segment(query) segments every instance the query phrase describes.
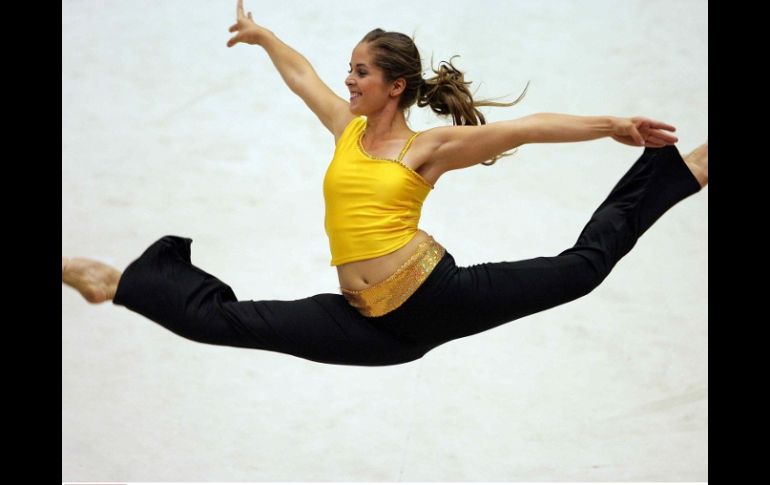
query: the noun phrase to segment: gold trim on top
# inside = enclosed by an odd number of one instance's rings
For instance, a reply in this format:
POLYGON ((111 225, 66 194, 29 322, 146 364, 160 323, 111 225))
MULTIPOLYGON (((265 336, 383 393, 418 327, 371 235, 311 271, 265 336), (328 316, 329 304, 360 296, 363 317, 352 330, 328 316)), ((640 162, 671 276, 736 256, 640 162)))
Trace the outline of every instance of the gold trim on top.
MULTIPOLYGON (((411 173, 417 177, 419 181, 424 184, 432 190, 436 187, 432 186, 425 178, 416 171, 399 160, 380 157, 375 157, 369 154, 362 145, 362 138, 364 134, 364 130, 362 130, 357 137, 357 146, 363 155, 373 160, 387 161, 396 163, 405 168, 411 173)), ((412 135, 412 136, 405 146, 405 149, 411 146, 411 142, 423 132, 419 131, 412 135)), ((403 150, 399 157, 401 158, 406 154, 403 150)))

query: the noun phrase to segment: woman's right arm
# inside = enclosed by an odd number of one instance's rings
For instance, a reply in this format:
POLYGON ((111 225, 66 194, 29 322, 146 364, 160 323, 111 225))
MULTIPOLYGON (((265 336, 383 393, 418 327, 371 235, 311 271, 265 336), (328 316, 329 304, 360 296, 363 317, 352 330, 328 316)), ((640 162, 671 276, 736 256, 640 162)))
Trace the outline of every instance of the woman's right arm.
POLYGON ((298 52, 283 42, 269 30, 256 24, 253 20, 251 12, 245 15, 242 0, 238 0, 236 12, 236 23, 230 27, 229 32, 238 32, 228 41, 227 46, 231 47, 240 42, 248 44, 262 46, 266 51, 285 82, 294 93, 301 97, 308 107, 315 113, 322 123, 335 136, 335 143, 353 115, 349 114, 349 103, 334 93, 319 77, 308 60, 298 52))

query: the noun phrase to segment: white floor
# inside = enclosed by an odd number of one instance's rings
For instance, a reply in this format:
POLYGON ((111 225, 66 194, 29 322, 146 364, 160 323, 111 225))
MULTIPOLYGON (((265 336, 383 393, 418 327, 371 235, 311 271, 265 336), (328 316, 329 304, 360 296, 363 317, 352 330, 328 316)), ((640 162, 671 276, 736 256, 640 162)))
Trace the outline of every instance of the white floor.
MULTIPOLYGON (((62 481, 634 481, 704 481, 708 480, 708 188, 676 205, 653 227, 597 290, 581 300, 440 347, 414 363, 382 369, 323 365, 282 354, 202 345, 185 340, 136 314, 110 304, 89 306, 70 288, 62 287, 62 481)), ((333 137, 285 85, 264 51, 258 46, 225 47, 236 1, 92 1, 63 2, 62 254, 96 257, 123 268, 162 234, 193 237, 193 262, 229 283, 241 299, 295 299, 338 289, 323 226, 322 178, 333 153, 333 137)), ((501 2, 476 0, 273 2, 246 0, 253 17, 307 57, 331 88, 347 100, 344 82, 353 47, 369 30, 379 27, 415 35, 426 69, 452 57, 479 97, 512 101, 530 80, 528 97, 515 108, 482 108, 490 122, 541 112, 651 117, 675 124, 683 154, 708 138, 708 2, 695 0, 501 2)), ((591 213, 642 151, 605 139, 585 143, 526 146, 491 167, 478 166, 444 175, 425 204, 421 226, 449 249, 460 265, 552 255, 572 245, 591 213)), ((410 127, 419 130, 451 122, 414 107, 410 127)))

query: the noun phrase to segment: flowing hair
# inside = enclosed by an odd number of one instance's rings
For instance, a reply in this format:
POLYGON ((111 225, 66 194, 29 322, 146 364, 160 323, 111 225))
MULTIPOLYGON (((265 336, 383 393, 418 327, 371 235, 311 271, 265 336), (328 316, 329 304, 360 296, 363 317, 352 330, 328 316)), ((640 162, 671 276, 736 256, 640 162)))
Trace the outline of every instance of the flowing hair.
MULTIPOLYGON (((390 83, 401 77, 406 80, 406 87, 400 98, 398 108, 405 111, 416 103, 418 107, 428 106, 434 112, 443 117, 451 115, 454 125, 486 125, 485 117, 477 108, 482 106, 511 107, 523 99, 529 86, 529 81, 517 99, 509 103, 501 103, 488 100, 475 101, 468 87, 472 81, 464 81, 464 74, 452 65, 452 59, 459 56, 452 56, 448 62, 444 61, 440 62, 437 70, 433 68, 433 60, 431 56, 431 69, 436 75, 425 80, 422 76, 422 67, 421 58, 413 38, 398 32, 390 32, 377 28, 366 34, 360 42, 368 44, 373 57, 373 62, 384 74, 384 81, 390 83)), ((495 156, 490 162, 481 162, 482 165, 493 165, 500 158, 512 155, 515 151, 495 156)))

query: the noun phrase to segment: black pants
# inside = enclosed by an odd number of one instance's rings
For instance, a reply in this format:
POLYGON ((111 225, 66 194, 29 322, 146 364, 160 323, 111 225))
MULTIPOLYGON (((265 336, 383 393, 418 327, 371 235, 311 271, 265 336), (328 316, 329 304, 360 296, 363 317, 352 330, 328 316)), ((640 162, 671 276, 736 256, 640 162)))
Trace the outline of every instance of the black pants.
POLYGON ((448 251, 426 280, 408 300, 394 311, 379 317, 366 317, 350 306, 341 294, 324 293, 296 300, 239 301, 229 286, 190 263, 190 239, 173 236, 163 237, 148 248, 122 275, 114 301, 160 324, 176 334, 198 342, 279 352, 322 363, 369 366, 393 365, 416 360, 437 346, 576 299, 589 293, 605 279, 618 261, 632 249, 638 239, 662 214, 679 201, 701 189, 674 146, 646 150, 617 184, 583 229, 575 245, 555 256, 508 262, 485 263, 459 268, 448 251))

